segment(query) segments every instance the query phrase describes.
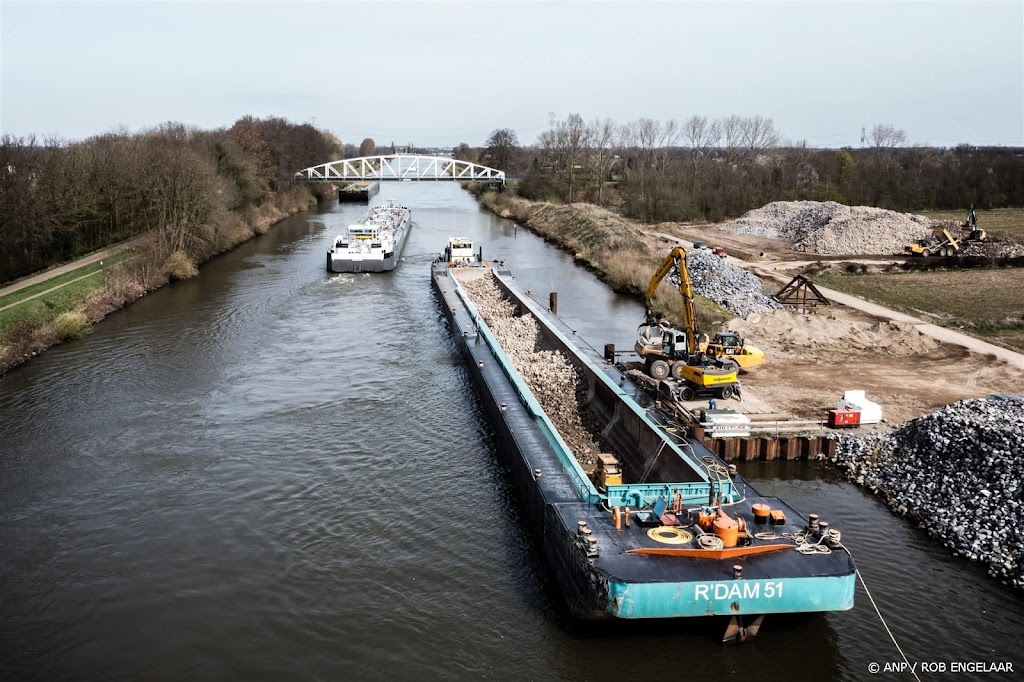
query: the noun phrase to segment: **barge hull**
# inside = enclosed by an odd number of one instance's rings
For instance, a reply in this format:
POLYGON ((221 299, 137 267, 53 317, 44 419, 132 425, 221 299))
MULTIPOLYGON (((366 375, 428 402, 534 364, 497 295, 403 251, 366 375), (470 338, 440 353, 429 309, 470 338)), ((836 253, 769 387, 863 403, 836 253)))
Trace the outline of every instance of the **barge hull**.
MULTIPOLYGON (((563 442, 546 430, 541 408, 513 368, 509 360, 469 303, 463 301, 446 263, 434 263, 432 280, 459 351, 464 357, 498 437, 502 459, 512 478, 529 528, 534 533, 571 612, 582 619, 615 618, 620 619, 746 615, 843 610, 852 608, 855 576, 852 560, 845 551, 828 556, 804 557, 792 551, 743 558, 744 580, 732 578, 732 561, 677 559, 630 554, 644 529, 610 530, 608 513, 600 509, 593 485, 580 480, 575 466, 567 465, 563 442), (575 532, 580 520, 585 520, 600 538, 600 557, 587 556, 575 532)), ((568 348, 576 339, 554 331, 558 322, 539 306, 511 289, 513 277, 502 267, 494 267, 496 282, 519 307, 520 314, 533 314, 551 347, 576 355, 574 362, 589 368, 590 405, 610 413, 606 434, 622 442, 639 442, 643 411, 620 400, 617 405, 612 395, 634 394, 630 385, 617 376, 598 377, 600 356, 584 361, 580 348, 568 348)), ((776 498, 758 498, 786 510, 791 522, 779 531, 793 532, 804 519, 776 498)), ((476 267, 458 273, 460 280, 491 276, 489 268, 476 267)), ((701 443, 691 439, 689 446, 694 459, 712 455, 701 443)), ((632 506, 624 497, 616 502, 632 506)))
POLYGON ((607 618, 607 579, 597 574, 570 540, 572 536, 563 521, 564 515, 555 510, 555 505, 564 506, 568 516, 583 518, 588 512, 587 505, 579 501, 577 492, 559 476, 553 475, 561 466, 558 457, 540 428, 521 401, 519 395, 481 337, 458 297, 450 280, 434 276, 432 282, 460 353, 465 358, 470 375, 496 432, 502 463, 513 481, 528 529, 539 542, 546 561, 551 568, 571 613, 577 618, 589 620, 607 618), (598 589, 580 590, 583 584, 595 585, 598 589), (535 478, 535 469, 541 469, 541 478, 535 478))
POLYGON ((339 203, 366 203, 375 195, 379 192, 379 182, 362 182, 350 184, 338 190, 338 196, 339 203))

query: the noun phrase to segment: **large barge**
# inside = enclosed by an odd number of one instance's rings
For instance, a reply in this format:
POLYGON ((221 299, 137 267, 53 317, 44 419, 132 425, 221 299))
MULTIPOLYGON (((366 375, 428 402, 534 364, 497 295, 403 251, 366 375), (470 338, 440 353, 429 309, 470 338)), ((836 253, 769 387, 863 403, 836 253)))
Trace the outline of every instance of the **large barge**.
POLYGON ((335 273, 354 272, 383 272, 393 270, 397 265, 411 226, 411 210, 388 200, 386 204, 373 207, 361 222, 348 226, 347 233, 336 236, 327 252, 326 271, 335 273))
POLYGON ((340 203, 353 202, 367 202, 379 192, 379 182, 373 181, 361 181, 348 184, 338 190, 338 198, 340 203))
POLYGON ((492 421, 525 513, 573 615, 585 619, 732 616, 725 639, 741 640, 755 635, 764 614, 846 610, 853 606, 856 568, 837 531, 814 515, 806 518, 778 498, 763 496, 682 427, 668 420, 645 394, 520 287, 503 263, 484 263, 468 240, 453 240, 432 266, 432 281, 457 344, 492 421), (481 280, 490 280, 512 316, 536 321, 536 350, 559 352, 576 372, 581 402, 605 451, 596 456, 597 468, 580 462, 511 358, 515 341, 506 340, 506 349, 471 294, 481 280))

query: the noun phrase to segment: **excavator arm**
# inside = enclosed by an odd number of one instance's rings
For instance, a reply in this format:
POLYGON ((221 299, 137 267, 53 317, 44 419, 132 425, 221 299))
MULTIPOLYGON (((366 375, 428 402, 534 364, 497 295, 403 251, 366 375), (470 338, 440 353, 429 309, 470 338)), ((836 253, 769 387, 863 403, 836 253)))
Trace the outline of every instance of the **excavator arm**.
POLYGON ((684 329, 687 341, 687 352, 691 354, 696 353, 698 349, 695 313, 693 301, 694 296, 686 264, 686 251, 680 247, 674 247, 661 263, 652 277, 645 293, 646 314, 650 322, 654 324, 653 307, 653 299, 656 291, 662 280, 672 271, 673 267, 678 267, 680 283, 679 290, 683 300, 683 307, 684 329))

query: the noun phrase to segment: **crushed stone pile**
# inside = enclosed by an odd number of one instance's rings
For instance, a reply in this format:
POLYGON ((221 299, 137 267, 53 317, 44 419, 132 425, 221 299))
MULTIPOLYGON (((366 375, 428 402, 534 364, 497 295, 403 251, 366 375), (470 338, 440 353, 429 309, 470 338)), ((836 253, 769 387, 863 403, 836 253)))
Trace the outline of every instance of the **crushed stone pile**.
POLYGON ((939 341, 918 331, 912 324, 893 321, 870 322, 839 319, 833 315, 802 315, 786 309, 748 315, 746 319, 732 319, 727 326, 745 338, 755 338, 774 347, 776 354, 806 355, 808 349, 859 351, 897 356, 923 355, 941 346, 939 341))
POLYGON ((1008 240, 991 239, 985 242, 973 242, 964 244, 959 255, 966 256, 978 256, 992 258, 1017 258, 1024 257, 1024 245, 1008 240))
POLYGON ((923 216, 861 206, 852 207, 833 202, 797 201, 778 201, 748 212, 738 219, 721 225, 723 229, 734 233, 789 240, 795 250, 821 254, 850 255, 886 255, 902 253, 905 246, 916 240, 930 236, 932 221, 923 216))
POLYGON ((484 278, 462 283, 477 309, 577 459, 588 470, 598 463, 596 455, 609 450, 601 448, 600 429, 587 409, 586 384, 579 372, 562 352, 539 349, 540 333, 538 324, 532 316, 518 316, 516 304, 507 300, 490 275, 484 278))
POLYGON ((984 563, 991 575, 1024 590, 1024 457, 1020 456, 1024 441, 1024 396, 995 396, 961 401, 907 423, 893 432, 841 439, 832 460, 850 479, 880 495, 895 513, 917 520, 929 534, 941 539, 955 554, 984 563))
MULTIPOLYGON (((695 293, 708 299, 742 317, 755 313, 783 308, 781 304, 764 292, 761 280, 755 275, 733 265, 706 249, 696 249, 688 252, 686 256, 686 264, 695 293)), ((678 272, 674 270, 669 279, 678 287, 679 281, 678 272)))

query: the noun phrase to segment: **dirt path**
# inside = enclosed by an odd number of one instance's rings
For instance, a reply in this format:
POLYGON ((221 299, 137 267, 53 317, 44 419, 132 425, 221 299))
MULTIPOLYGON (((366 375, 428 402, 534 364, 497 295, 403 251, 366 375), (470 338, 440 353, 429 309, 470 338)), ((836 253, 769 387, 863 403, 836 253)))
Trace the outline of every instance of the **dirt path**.
MULTIPOLYGON (((921 333, 945 343, 954 344, 983 355, 992 355, 1016 368, 1024 369, 1024 355, 954 330, 929 323, 921 319, 865 300, 858 297, 825 287, 816 284, 817 289, 833 302, 858 310, 871 316, 911 324, 921 333)), ((756 263, 745 263, 747 269, 762 277, 767 277, 786 284, 792 278, 776 273, 769 273, 760 269, 756 263)))
POLYGON ((103 274, 103 270, 97 270, 73 279, 22 299, 10 304, 0 307, 0 312, 10 309, 38 298, 47 295, 64 287, 94 276, 103 274))
POLYGON ((112 256, 134 246, 136 240, 129 240, 94 253, 85 257, 25 278, 0 288, 0 297, 7 295, 36 284, 41 283, 112 256))

